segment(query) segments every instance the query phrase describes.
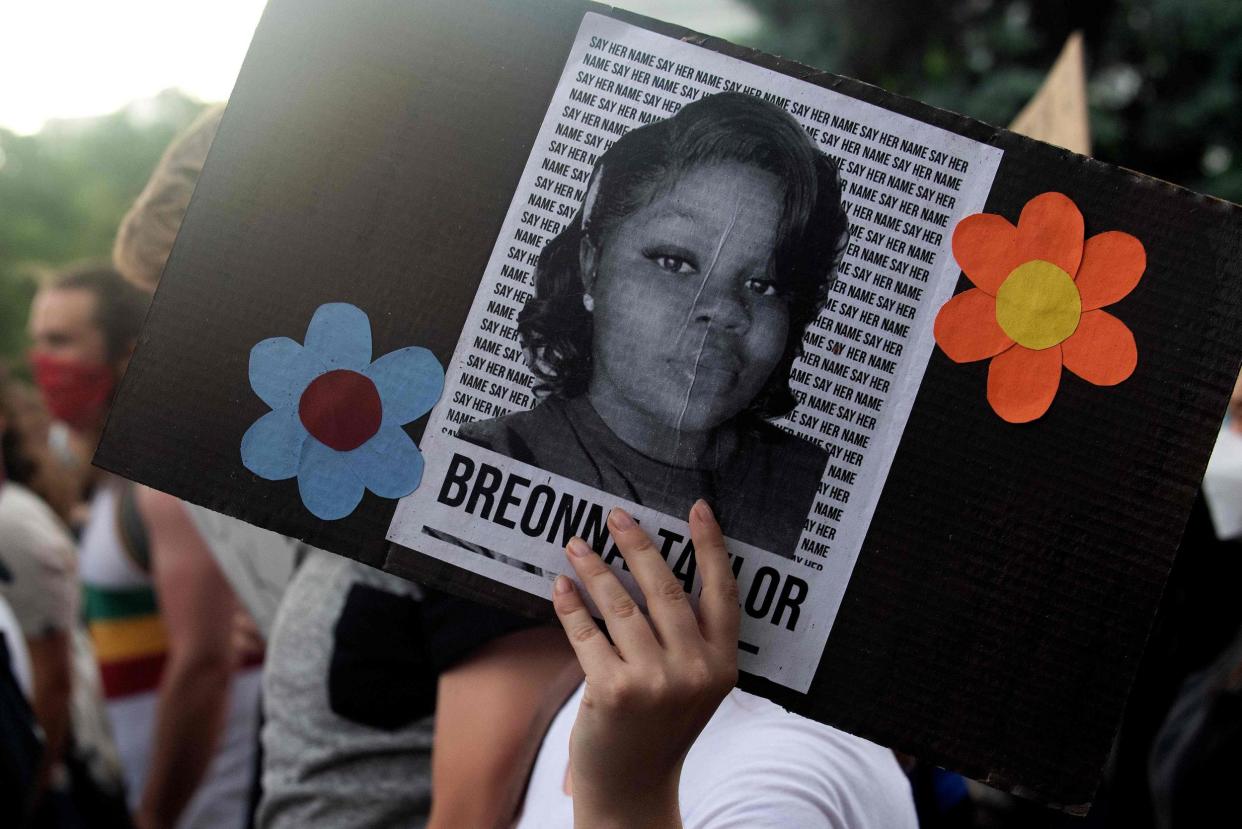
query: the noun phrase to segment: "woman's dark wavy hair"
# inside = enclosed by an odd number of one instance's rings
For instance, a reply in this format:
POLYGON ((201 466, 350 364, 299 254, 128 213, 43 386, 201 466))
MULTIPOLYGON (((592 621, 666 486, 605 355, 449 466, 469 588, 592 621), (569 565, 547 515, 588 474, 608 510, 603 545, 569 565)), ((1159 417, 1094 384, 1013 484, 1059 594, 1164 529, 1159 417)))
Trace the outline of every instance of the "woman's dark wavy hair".
POLYGON ((518 327, 536 382, 536 394, 569 399, 586 392, 591 374, 592 315, 583 306, 584 285, 579 264, 580 245, 584 234, 598 247, 606 242, 611 231, 661 192, 671 188, 688 170, 703 163, 738 162, 775 174, 784 186, 784 207, 775 249, 774 280, 789 299, 790 321, 784 352, 768 381, 743 415, 761 419, 777 418, 792 411, 797 402, 788 382, 793 361, 801 354, 804 329, 818 315, 828 297, 847 229, 836 165, 816 150, 799 124, 782 109, 750 94, 727 92, 706 97, 683 107, 674 117, 632 130, 610 147, 597 161, 587 192, 590 204, 580 209, 573 222, 543 248, 535 271, 535 291, 518 316, 518 327))

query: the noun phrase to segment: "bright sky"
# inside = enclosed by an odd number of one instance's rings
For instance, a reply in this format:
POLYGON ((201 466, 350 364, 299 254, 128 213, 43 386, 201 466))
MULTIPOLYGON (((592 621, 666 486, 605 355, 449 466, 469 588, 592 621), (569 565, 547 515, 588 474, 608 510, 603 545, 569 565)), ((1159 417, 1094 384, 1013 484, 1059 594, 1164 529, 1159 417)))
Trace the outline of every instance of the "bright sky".
MULTIPOLYGON (((110 113, 135 100, 147 98, 175 86, 203 100, 222 100, 228 97, 266 0, 13 0, 0 13, 0 126, 24 134, 36 132, 50 118, 75 118, 110 113)), ((752 29, 758 22, 754 14, 735 0, 614 0, 613 4, 723 37, 736 37, 752 29)))

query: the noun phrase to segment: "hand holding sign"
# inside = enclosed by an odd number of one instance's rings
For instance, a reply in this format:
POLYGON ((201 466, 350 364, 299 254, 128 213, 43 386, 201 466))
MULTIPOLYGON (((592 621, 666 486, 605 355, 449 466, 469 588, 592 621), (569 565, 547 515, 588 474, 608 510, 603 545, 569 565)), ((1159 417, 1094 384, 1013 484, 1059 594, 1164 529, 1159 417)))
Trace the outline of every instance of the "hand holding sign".
POLYGON ((691 510, 689 520, 703 587, 697 619, 679 580, 675 578, 648 535, 624 511, 614 508, 609 517, 610 531, 646 599, 649 615, 645 615, 610 569, 579 537, 571 540, 567 549, 572 565, 604 617, 616 647, 608 644, 569 578, 558 576, 553 599, 557 614, 586 673, 586 690, 571 737, 570 764, 576 823, 594 824, 597 819, 622 817, 635 825, 680 825, 677 795, 681 764, 689 748, 737 680, 738 593, 720 528, 706 503, 700 499, 691 510))

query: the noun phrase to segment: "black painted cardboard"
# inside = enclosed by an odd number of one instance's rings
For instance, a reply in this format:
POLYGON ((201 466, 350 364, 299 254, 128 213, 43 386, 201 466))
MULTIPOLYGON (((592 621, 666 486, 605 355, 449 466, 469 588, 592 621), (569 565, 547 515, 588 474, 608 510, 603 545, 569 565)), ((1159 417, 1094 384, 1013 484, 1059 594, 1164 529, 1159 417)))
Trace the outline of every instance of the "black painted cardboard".
MULTIPOLYGON (((801 713, 998 786, 1081 812, 1094 793, 1242 353, 1242 212, 1239 208, 852 81, 639 17, 572 0, 375 0, 272 0, 255 36, 95 459, 99 466, 186 499, 382 568, 390 548, 384 537, 395 503, 368 494, 352 517, 320 522, 303 509, 294 482, 261 481, 240 464, 241 435, 266 409, 247 383, 248 350, 263 338, 286 335, 300 342, 313 309, 328 301, 352 302, 370 312, 376 355, 418 341, 447 363, 584 10, 600 11, 795 76, 1002 148, 1006 152, 985 209, 1014 219, 1028 198, 1051 189, 1069 194, 1088 219, 1087 234, 1115 228, 1139 236, 1148 251, 1147 273, 1132 294, 1111 308, 1137 336, 1141 359, 1133 377, 1105 393, 1067 373, 1049 414, 1019 428, 999 420, 984 401, 986 362, 957 366, 935 350, 811 691, 806 696, 748 676, 741 684, 801 713)), ((534 615, 548 616, 549 603, 424 557, 412 566, 405 556, 401 575, 534 615)), ((418 441, 422 421, 407 430, 418 441)))

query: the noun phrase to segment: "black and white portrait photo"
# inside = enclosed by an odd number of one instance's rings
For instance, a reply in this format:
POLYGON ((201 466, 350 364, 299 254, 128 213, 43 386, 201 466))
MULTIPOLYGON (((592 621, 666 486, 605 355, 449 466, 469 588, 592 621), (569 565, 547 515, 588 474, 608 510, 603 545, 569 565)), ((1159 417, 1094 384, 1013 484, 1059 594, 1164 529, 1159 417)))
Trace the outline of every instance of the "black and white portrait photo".
POLYGON ((729 536, 785 557, 792 556, 828 460, 823 448, 772 425, 797 405, 789 378, 806 330, 828 298, 847 228, 837 170, 786 111, 753 95, 726 91, 686 104, 675 116, 628 131, 597 159, 576 218, 545 245, 537 262, 534 293, 518 314, 517 327, 534 381, 534 409, 462 425, 459 438, 673 516, 683 516, 699 496, 709 500, 729 536))

